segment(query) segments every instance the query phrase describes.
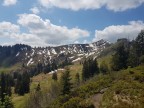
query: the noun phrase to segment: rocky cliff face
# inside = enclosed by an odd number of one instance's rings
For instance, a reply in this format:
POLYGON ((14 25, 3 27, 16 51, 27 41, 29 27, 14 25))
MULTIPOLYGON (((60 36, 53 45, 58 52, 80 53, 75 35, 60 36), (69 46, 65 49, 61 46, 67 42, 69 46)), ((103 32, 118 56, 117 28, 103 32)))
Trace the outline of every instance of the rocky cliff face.
POLYGON ((65 45, 53 47, 43 47, 33 48, 27 45, 17 44, 13 46, 0 46, 0 65, 2 66, 6 66, 13 65, 17 63, 21 63, 26 65, 27 66, 33 65, 39 63, 47 64, 52 62, 54 60, 58 63, 59 63, 67 59, 68 60, 71 62, 75 62, 79 60, 80 60, 85 57, 86 58, 92 55, 97 55, 108 46, 110 45, 107 41, 101 40, 90 44, 75 44, 65 45))

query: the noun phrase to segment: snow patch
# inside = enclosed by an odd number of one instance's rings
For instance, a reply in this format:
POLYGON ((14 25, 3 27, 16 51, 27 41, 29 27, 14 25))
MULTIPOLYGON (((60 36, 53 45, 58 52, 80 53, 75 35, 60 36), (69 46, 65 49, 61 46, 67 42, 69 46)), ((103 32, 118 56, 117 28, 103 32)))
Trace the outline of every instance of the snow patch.
POLYGON ((75 62, 81 60, 83 58, 78 58, 74 60, 71 62, 75 62))
POLYGON ((66 69, 61 69, 60 67, 60 69, 49 72, 48 74, 52 74, 57 72, 60 71, 64 71, 66 69))
POLYGON ((95 55, 95 52, 91 52, 90 54, 89 52, 89 56, 93 55, 94 53, 95 55))
POLYGON ((71 57, 69 57, 69 59, 73 59, 75 57, 73 56, 71 57))
POLYGON ((74 46, 74 52, 77 52, 77 48, 78 47, 74 46))
POLYGON ((50 72, 47 74, 52 74, 58 71, 56 70, 50 72))
POLYGON ((31 56, 33 56, 35 52, 35 51, 36 50, 32 49, 33 52, 32 52, 31 56))
POLYGON ((36 54, 43 55, 41 54, 43 53, 39 52, 36 54))
POLYGON ((94 47, 94 45, 93 44, 89 44, 90 47, 94 47))
POLYGON ((57 70, 63 71, 66 69, 59 69, 57 70))
POLYGON ((85 54, 77 54, 77 56, 83 56, 85 54))
POLYGON ((47 54, 50 55, 50 51, 48 49, 47 54))
POLYGON ((30 64, 33 64, 35 62, 31 62, 34 60, 32 58, 28 61, 27 66, 30 64))
POLYGON ((52 53, 56 55, 57 54, 55 50, 55 49, 50 50, 52 51, 52 53))
POLYGON ((16 55, 16 57, 19 56, 20 52, 19 51, 16 55))
POLYGON ((60 54, 65 53, 64 49, 63 51, 60 51, 60 54))

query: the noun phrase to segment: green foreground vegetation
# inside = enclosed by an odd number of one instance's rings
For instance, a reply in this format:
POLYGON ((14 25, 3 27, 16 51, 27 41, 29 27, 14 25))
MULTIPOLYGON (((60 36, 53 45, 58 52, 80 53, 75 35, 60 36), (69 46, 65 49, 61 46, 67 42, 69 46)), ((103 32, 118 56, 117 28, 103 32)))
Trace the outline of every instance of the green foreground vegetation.
MULTIPOLYGON (((46 86, 46 82, 40 83, 41 84, 41 91, 37 92, 32 92, 28 95, 23 96, 20 100, 16 100, 14 104, 16 108, 20 108, 25 105, 29 105, 25 107, 34 107, 38 106, 38 108, 48 107, 55 108, 61 108, 59 107, 66 108, 76 108, 81 107, 83 106, 87 108, 91 108, 99 106, 101 108, 135 108, 135 107, 139 108, 143 108, 144 106, 144 97, 143 99, 144 94, 143 89, 144 91, 144 64, 140 66, 134 68, 130 68, 116 72, 112 72, 109 74, 104 75, 102 74, 97 75, 83 83, 82 83, 77 87, 76 85, 72 90, 72 91, 69 95, 61 96, 57 98, 56 98, 59 94, 60 93, 59 88, 59 83, 51 81, 51 85, 49 84, 45 89, 42 87, 46 86), (46 93, 50 93, 53 94, 49 97, 45 95, 46 93), (32 101, 34 97, 32 96, 35 96, 36 101, 32 101), (37 106, 36 102, 40 103, 37 106), (96 99, 99 103, 95 102, 96 99), (100 93, 100 98, 99 96, 97 97, 100 93), (51 89, 48 88, 50 87, 51 89), (28 100, 30 99, 31 101, 28 100), (53 101, 51 100, 54 99, 53 101)), ((48 80, 50 81, 51 76, 47 76, 48 80)), ((70 77, 74 78, 74 75, 70 77)), ((76 67, 78 66, 74 66, 72 67, 76 67)))

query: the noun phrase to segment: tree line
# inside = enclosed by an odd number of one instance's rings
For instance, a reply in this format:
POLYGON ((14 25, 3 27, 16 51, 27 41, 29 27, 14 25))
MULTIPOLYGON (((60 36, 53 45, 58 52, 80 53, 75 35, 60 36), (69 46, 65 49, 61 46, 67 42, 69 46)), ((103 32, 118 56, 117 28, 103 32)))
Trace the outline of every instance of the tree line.
POLYGON ((129 42, 126 43, 128 43, 127 45, 123 42, 122 41, 116 49, 114 54, 113 54, 111 63, 112 65, 111 64, 111 69, 115 71, 119 71, 119 70, 128 68, 129 66, 131 67, 135 67, 141 64, 142 63, 144 63, 144 31, 141 31, 141 33, 139 33, 135 40, 134 40, 130 42, 129 41, 130 40, 126 40, 129 42))

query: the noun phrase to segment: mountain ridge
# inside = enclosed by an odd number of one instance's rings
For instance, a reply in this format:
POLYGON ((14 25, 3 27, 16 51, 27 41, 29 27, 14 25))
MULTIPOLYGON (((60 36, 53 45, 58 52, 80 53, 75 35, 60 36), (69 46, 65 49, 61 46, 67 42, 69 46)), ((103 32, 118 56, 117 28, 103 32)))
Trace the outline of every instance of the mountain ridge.
POLYGON ((28 66, 39 63, 39 62, 45 64, 52 63, 53 60, 56 60, 58 64, 66 59, 71 62, 74 62, 81 59, 81 58, 90 56, 94 54, 98 54, 97 55, 104 49, 110 45, 110 43, 102 39, 102 40, 88 44, 72 44, 57 46, 39 47, 33 47, 26 45, 22 44, 18 44, 11 46, 0 46, 0 58, 1 60, 0 65, 3 66, 9 66, 13 65, 17 63, 26 64, 24 65, 28 66))

